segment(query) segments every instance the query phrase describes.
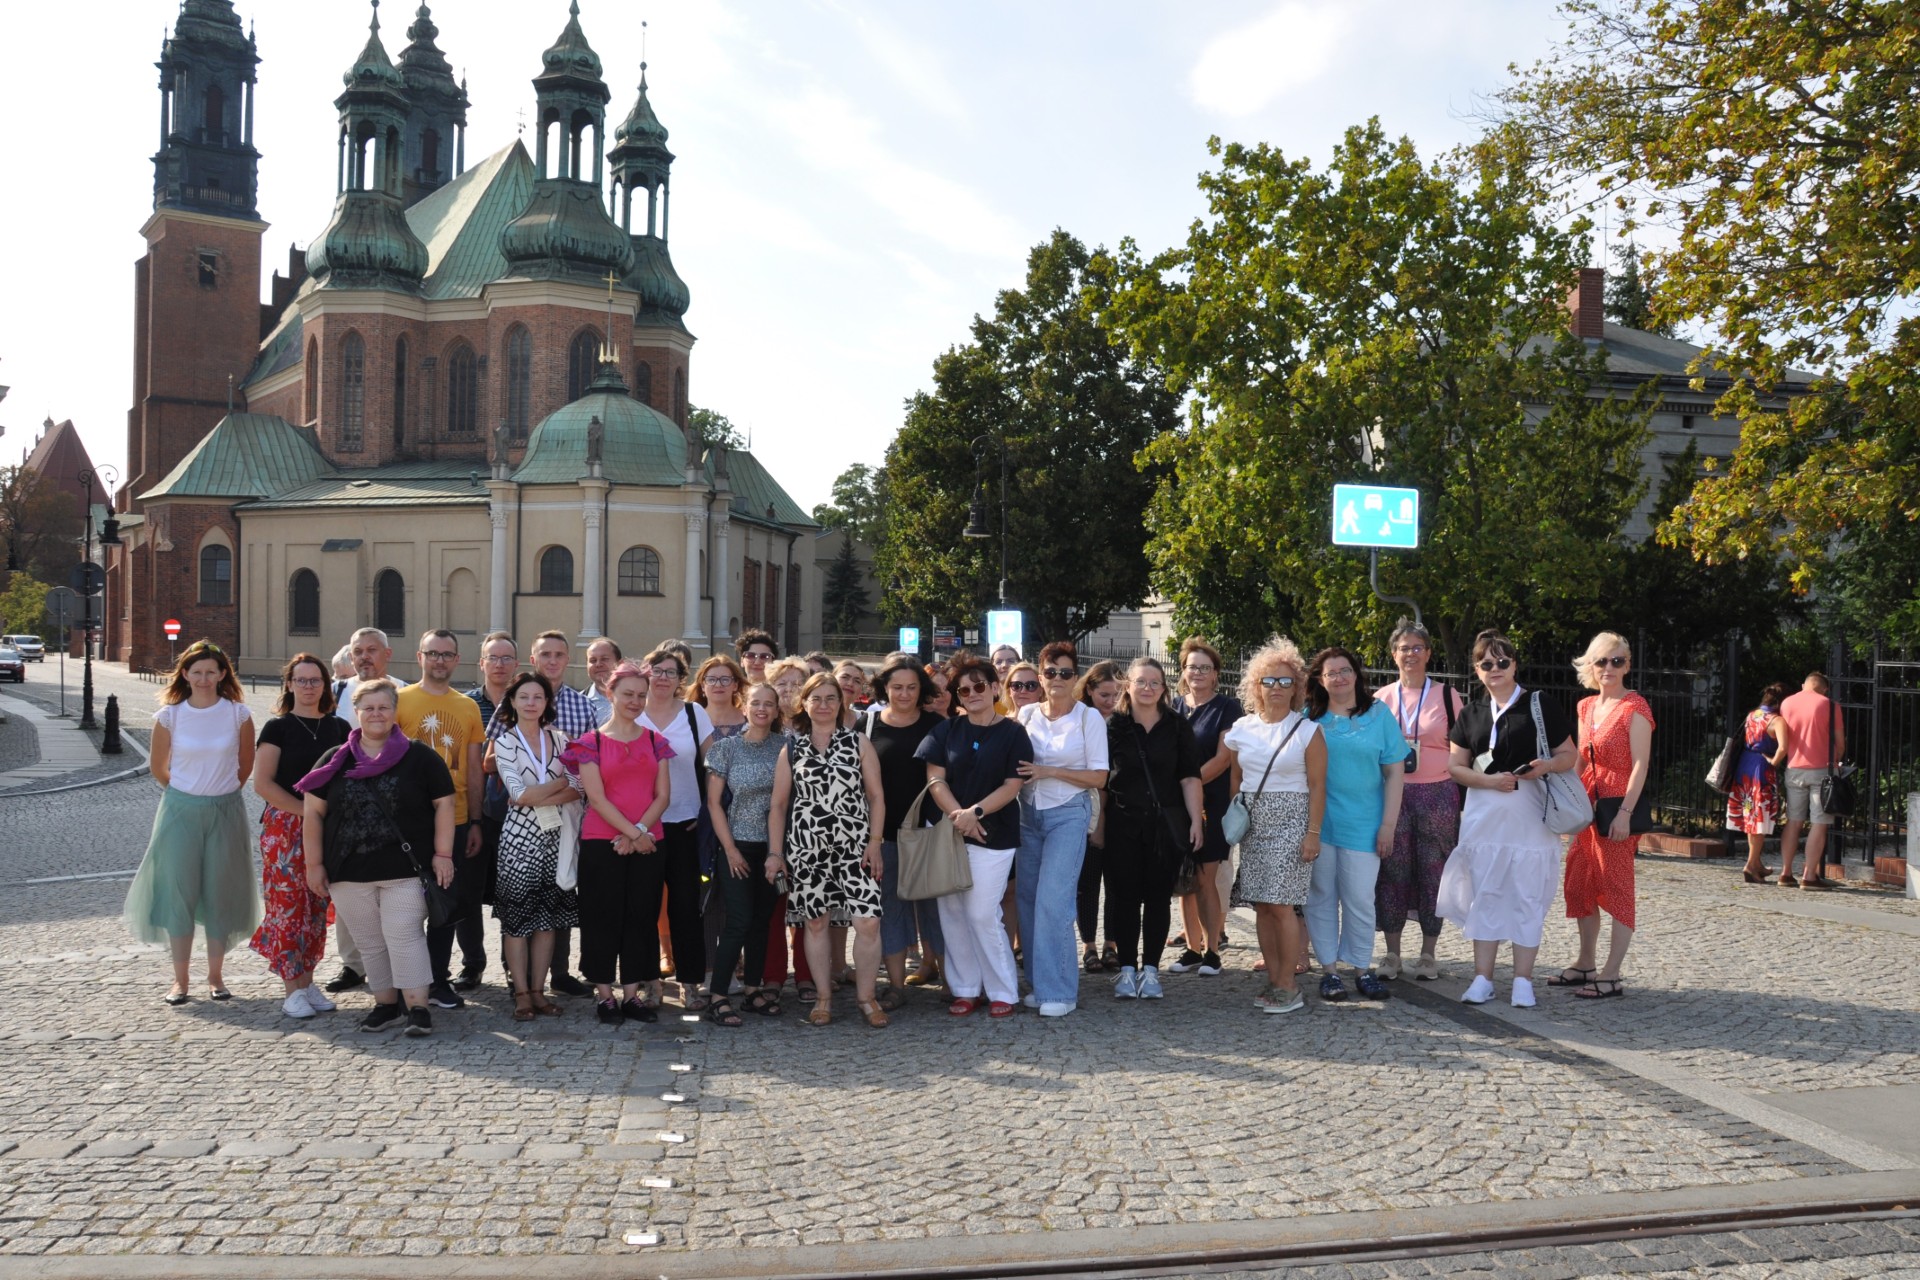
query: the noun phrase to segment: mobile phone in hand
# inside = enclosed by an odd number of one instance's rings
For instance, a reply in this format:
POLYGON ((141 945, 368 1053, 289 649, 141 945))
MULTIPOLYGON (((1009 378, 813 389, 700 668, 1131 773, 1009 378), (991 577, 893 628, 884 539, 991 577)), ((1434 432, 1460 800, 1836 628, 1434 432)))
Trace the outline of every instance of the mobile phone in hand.
POLYGON ((1512 771, 1514 776, 1523 778, 1528 776, 1534 769, 1534 763, 1530 761, 1512 771))

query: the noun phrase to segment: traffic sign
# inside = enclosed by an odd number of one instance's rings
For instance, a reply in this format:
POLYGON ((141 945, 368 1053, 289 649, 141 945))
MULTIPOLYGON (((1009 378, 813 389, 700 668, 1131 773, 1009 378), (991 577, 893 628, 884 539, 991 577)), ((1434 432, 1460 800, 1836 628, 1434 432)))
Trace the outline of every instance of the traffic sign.
POLYGON ((1023 649, 1023 636, 1022 613, 1017 610, 997 610, 986 613, 987 635, 986 642, 990 650, 1006 644, 1018 650, 1023 649))
POLYGON ((1419 545, 1419 493, 1417 489, 1348 484, 1336 484, 1333 490, 1333 545, 1413 550, 1419 545))
POLYGON ((163 624, 163 630, 170 641, 178 638, 182 631, 182 624, 176 619, 168 619, 163 624))
POLYGON ((77 611, 78 595, 69 587, 55 587, 48 590, 44 599, 44 610, 54 618, 56 627, 63 628, 67 625, 66 618, 77 611))
POLYGON ((903 652, 918 653, 921 640, 921 633, 918 627, 903 626, 899 628, 898 637, 898 649, 903 652))
POLYGON ((105 585, 105 571, 100 565, 90 562, 80 562, 69 572, 68 585, 77 594, 91 596, 101 592, 105 585))

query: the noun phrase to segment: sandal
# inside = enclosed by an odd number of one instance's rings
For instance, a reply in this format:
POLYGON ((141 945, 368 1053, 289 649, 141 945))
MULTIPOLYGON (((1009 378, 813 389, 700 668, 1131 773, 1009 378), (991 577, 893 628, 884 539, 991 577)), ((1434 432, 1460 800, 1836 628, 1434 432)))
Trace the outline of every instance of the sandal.
POLYGON ((691 1013, 700 1013, 708 1010, 715 1004, 725 1002, 726 996, 716 997, 699 992, 697 988, 693 995, 683 994, 682 999, 684 1011, 691 1013))
POLYGON ((1545 984, 1555 987, 1583 987, 1590 984, 1594 974, 1597 970, 1568 967, 1559 974, 1548 977, 1545 984))
POLYGON ((1116 943, 1109 942, 1104 945, 1101 955, 1101 961, 1102 967, 1105 972, 1117 973, 1121 967, 1116 943))
POLYGON ((870 1028, 879 1029, 888 1027, 890 1020, 878 1002, 858 1001, 857 1006, 861 1014, 870 1028))
POLYGON ((726 996, 720 996, 710 1000, 705 1009, 706 1020, 716 1025, 734 1028, 743 1026, 743 1019, 734 1009, 726 996))
POLYGON ((831 1010, 826 1004, 816 1004, 814 1008, 807 1014, 804 1020, 805 1024, 814 1027, 826 1027, 831 1021, 831 1010))
POLYGON ((520 989, 512 993, 514 1004, 512 1019, 517 1022, 530 1022, 534 1020, 535 1016, 532 1005, 532 992, 527 989, 520 989))
POLYGON ((953 1016, 962 1017, 972 1014, 978 1006, 978 1001, 972 998, 956 998, 949 1006, 948 1013, 953 1016))
POLYGON ((1777 878, 1776 882, 1778 886, 1792 888, 1798 886, 1799 882, 1791 873, 1782 873, 1777 878))
POLYGON ((563 1014, 563 1008, 548 999, 543 991, 529 991, 529 995, 534 1013, 541 1016, 558 1017, 563 1014))
POLYGON ((908 1003, 908 997, 904 990, 889 985, 877 996, 877 1003, 880 1009, 890 1013, 898 1011, 908 1003))
POLYGON ((1584 983, 1579 990, 1574 993, 1577 999, 1598 999, 1624 996, 1625 992, 1621 980, 1594 979, 1584 983))
POLYGON ((1750 870, 1743 870, 1743 877, 1746 884, 1771 884, 1771 876, 1764 871, 1758 872, 1750 870))
POLYGON ((1104 971, 1104 966, 1098 946, 1088 945, 1085 949, 1083 961, 1083 971, 1089 974, 1098 974, 1104 971))
POLYGON ((763 988, 752 990, 745 998, 745 1006, 748 1011, 761 1016, 777 1016, 783 1012, 777 998, 771 995, 763 988))
POLYGON ((797 997, 802 1004, 811 1005, 817 1001, 818 997, 817 989, 811 981, 797 983, 797 997))

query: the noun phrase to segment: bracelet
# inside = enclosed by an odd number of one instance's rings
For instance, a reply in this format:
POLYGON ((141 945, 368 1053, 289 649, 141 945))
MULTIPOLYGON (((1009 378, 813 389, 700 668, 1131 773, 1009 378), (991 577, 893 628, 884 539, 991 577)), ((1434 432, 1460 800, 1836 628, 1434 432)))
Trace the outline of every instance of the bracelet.
POLYGON ((1316 836, 1320 834, 1320 829, 1316 828, 1307 828, 1307 834, 1317 835, 1316 836))
POLYGON ((443 859, 451 861, 454 856, 450 853, 441 853, 437 852, 432 855, 434 859, 443 859))

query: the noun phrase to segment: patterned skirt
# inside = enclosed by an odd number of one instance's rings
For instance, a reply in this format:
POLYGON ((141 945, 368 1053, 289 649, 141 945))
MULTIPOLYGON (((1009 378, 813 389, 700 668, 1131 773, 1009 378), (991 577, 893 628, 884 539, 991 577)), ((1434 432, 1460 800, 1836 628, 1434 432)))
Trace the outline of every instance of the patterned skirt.
POLYGON ((504 936, 527 937, 536 932, 572 928, 580 922, 576 890, 560 890, 556 882, 561 832, 541 830, 533 809, 514 805, 505 819, 498 844, 494 891, 494 913, 504 936))
POLYGON ((1307 794, 1300 791, 1245 792, 1251 820, 1247 836, 1240 843, 1239 867, 1231 897, 1232 906, 1250 906, 1262 904, 1305 905, 1311 878, 1311 866, 1301 860, 1301 847, 1307 828, 1309 808, 1307 794))
POLYGON ((210 942, 221 949, 252 933, 261 920, 260 896, 252 871, 245 805, 238 791, 216 796, 195 795, 169 787, 164 790, 153 823, 149 845, 126 898, 122 918, 137 941, 166 944, 171 938, 190 937, 200 925, 210 942))
POLYGON ((260 839, 264 909, 263 921, 250 940, 250 948, 265 958, 272 973, 285 980, 296 980, 312 973, 324 954, 329 901, 310 892, 306 879, 302 840, 303 816, 268 806, 265 811, 260 839))

